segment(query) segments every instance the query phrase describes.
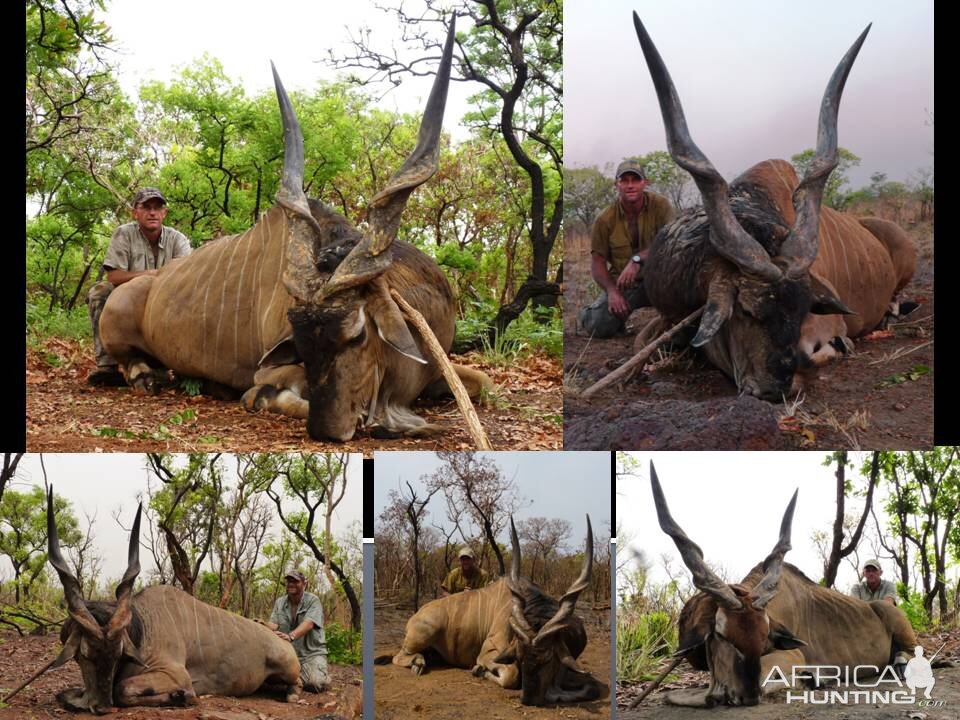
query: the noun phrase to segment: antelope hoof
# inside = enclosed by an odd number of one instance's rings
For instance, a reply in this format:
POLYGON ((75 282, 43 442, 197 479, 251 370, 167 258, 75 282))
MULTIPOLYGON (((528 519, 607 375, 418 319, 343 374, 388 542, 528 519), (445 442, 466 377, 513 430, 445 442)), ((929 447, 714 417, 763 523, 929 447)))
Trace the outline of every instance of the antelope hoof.
POLYGON ((131 386, 135 391, 151 395, 157 395, 161 390, 165 381, 156 372, 147 371, 139 374, 131 378, 129 382, 131 386))
POLYGON ((473 667, 471 671, 472 675, 479 678, 483 678, 486 672, 486 668, 479 664, 478 664, 473 667))
POLYGON ((418 655, 414 657, 411 663, 411 670, 414 675, 420 676, 425 672, 426 668, 426 664, 424 659, 422 655, 418 655))
POLYGON ((83 696, 83 688, 70 688, 57 694, 56 698, 61 705, 67 709, 76 712, 89 712, 89 708, 84 705, 80 705, 79 702, 83 696))
POLYGON ((245 392, 242 398, 242 405, 249 411, 254 412, 265 409, 271 409, 271 405, 275 402, 278 394, 278 390, 275 386, 266 384, 252 387, 245 392))

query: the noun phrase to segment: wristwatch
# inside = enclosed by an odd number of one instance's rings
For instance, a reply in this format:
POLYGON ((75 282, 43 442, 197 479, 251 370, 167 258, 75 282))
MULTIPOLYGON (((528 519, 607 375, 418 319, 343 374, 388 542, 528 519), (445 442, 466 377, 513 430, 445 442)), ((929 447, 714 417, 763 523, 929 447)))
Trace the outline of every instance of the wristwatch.
POLYGON ((633 262, 637 264, 642 264, 643 261, 639 254, 635 254, 629 259, 633 262))

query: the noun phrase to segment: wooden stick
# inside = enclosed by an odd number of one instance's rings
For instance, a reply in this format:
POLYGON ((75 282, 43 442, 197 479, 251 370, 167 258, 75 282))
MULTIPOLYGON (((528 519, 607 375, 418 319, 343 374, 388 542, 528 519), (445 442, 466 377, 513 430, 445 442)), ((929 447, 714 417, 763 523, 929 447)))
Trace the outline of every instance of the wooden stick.
POLYGON ((3 698, 1 702, 6 703, 16 694, 30 683, 49 669, 56 661, 59 657, 55 657, 36 673, 17 687, 3 698))
POLYGON ((581 393, 582 397, 588 397, 626 376, 635 368, 642 365, 657 348, 695 320, 704 312, 704 306, 689 315, 673 327, 663 333, 637 353, 620 367, 599 380, 581 393))
POLYGON ((676 666, 683 660, 685 656, 680 656, 675 658, 661 674, 637 697, 628 705, 628 709, 633 709, 649 695, 676 666))
POLYGON ((441 370, 450 388, 465 419, 471 436, 478 449, 485 450, 493 449, 481 425, 478 417, 467 392, 446 354, 423 316, 408 303, 404 299, 397 291, 391 288, 390 294, 420 333, 424 340, 430 354, 441 370))

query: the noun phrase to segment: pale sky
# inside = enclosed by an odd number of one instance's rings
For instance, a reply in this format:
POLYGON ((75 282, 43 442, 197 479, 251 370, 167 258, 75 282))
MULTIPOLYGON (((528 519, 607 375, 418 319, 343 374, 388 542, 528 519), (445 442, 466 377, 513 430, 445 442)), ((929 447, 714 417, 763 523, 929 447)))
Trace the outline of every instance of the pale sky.
MULTIPOLYGON (((228 78, 241 83, 249 97, 274 87, 269 61, 273 60, 287 91, 313 89, 319 80, 337 80, 337 73, 323 62, 330 47, 339 55, 347 55, 349 32, 357 36, 361 27, 371 28, 371 41, 383 53, 394 47, 402 50, 400 26, 386 13, 377 10, 371 0, 333 3, 304 0, 275 0, 269 3, 215 0, 168 0, 160 5, 149 5, 131 0, 111 0, 102 16, 111 29, 120 53, 115 58, 121 85, 130 98, 136 99, 141 83, 147 80, 169 81, 176 76, 175 68, 190 64, 206 53, 220 61, 228 78)), ((434 78, 408 77, 378 102, 384 110, 421 113, 434 78)), ((456 140, 467 134, 456 130, 460 118, 469 108, 466 98, 482 88, 477 83, 450 82, 444 125, 456 140)), ((458 18, 458 31, 468 28, 468 18, 458 18)), ((413 1, 404 4, 412 13, 418 5, 413 1)), ((387 88, 383 86, 373 91, 377 97, 387 88)))
MULTIPOLYGON (((605 452, 494 452, 477 454, 491 456, 507 478, 515 478, 521 493, 528 501, 514 516, 515 521, 536 516, 565 519, 572 523, 572 533, 568 543, 574 548, 582 548, 586 532, 585 514, 589 513, 595 536, 606 535, 610 518, 611 497, 610 476, 610 454, 605 452)), ((376 452, 374 456, 375 477, 374 492, 375 524, 387 505, 389 491, 407 487, 403 483, 408 479, 416 490, 424 488, 420 478, 444 465, 433 452, 376 452)), ((446 525, 445 502, 440 492, 430 500, 427 524, 446 525)), ((498 539, 502 542, 509 542, 509 529, 498 539)))
MULTIPOLYGON (((811 537, 815 529, 831 533, 835 509, 835 464, 824 468, 825 452, 665 452, 629 454, 640 461, 635 477, 620 478, 617 485, 617 509, 623 532, 617 542, 623 546, 629 534, 632 548, 643 551, 653 563, 650 573, 658 584, 668 580, 659 560, 664 552, 673 559, 674 570, 682 569, 689 576, 672 541, 659 527, 650 488, 649 461, 653 461, 672 516, 689 537, 700 546, 708 563, 724 567, 730 581, 739 581, 772 550, 778 538, 780 522, 794 490, 800 488, 792 528, 792 548, 784 558, 816 582, 822 575, 823 562, 811 537)), ((841 564, 835 588, 845 591, 858 579, 845 559, 841 564)), ((869 453, 849 453, 856 469, 846 473, 862 487, 859 468, 869 453)), ((880 555, 884 579, 897 581, 895 564, 880 555)), ((886 521, 880 509, 886 494, 880 486, 874 496, 874 508, 882 524, 886 521)), ((863 499, 847 497, 846 514, 863 511, 863 499)), ((860 562, 872 558, 868 543, 860 544, 860 562)), ((947 571, 954 586, 959 569, 947 571)), ((872 518, 867 519, 867 529, 875 527, 872 518)))
MULTIPOLYGON (((97 550, 104 558, 103 578, 117 578, 126 569, 129 534, 114 521, 112 513, 120 509, 120 521, 128 528, 132 525, 136 511, 138 494, 145 493, 149 475, 144 454, 87 453, 83 454, 42 454, 48 480, 54 487, 55 493, 69 499, 83 531, 86 527, 84 511, 97 516, 94 524, 97 550)), ((348 466, 347 487, 344 498, 335 511, 332 526, 334 537, 338 537, 355 521, 362 521, 362 456, 352 455, 348 466)), ((20 462, 12 489, 23 491, 34 485, 44 486, 39 454, 27 454, 20 462)), ((220 459, 225 465, 225 477, 232 488, 236 476, 236 462, 233 456, 225 455, 220 459)), ((140 559, 143 577, 156 568, 148 551, 141 549, 140 559)), ((0 578, 10 579, 13 571, 5 557, 0 562, 0 578)), ((275 515, 270 534, 278 534, 282 525, 275 515)), ((160 484, 154 477, 154 488, 160 484)))
POLYGON ((848 78, 839 108, 838 142, 863 160, 848 173, 851 190, 868 184, 871 172, 882 171, 892 180, 904 181, 919 167, 933 166, 933 128, 925 126, 926 109, 933 113, 933 0, 903 2, 891 0, 811 0, 801 3, 785 0, 741 0, 737 2, 620 0, 602 3, 568 0, 564 3, 565 166, 616 164, 625 156, 666 149, 665 133, 654 88, 633 25, 632 12, 636 10, 664 60, 679 94, 692 138, 728 181, 756 162, 770 158, 785 158, 815 145, 817 116, 823 92, 836 65, 868 23, 874 23, 848 78))

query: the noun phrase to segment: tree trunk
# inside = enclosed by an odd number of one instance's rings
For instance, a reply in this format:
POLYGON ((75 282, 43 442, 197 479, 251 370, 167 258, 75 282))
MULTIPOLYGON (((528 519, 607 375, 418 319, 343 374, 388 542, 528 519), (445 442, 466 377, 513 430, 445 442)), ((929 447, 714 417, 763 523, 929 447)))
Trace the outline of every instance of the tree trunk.
POLYGON ((837 513, 835 519, 833 531, 834 535, 830 556, 825 564, 824 577, 824 583, 826 587, 833 587, 840 561, 855 551, 860 541, 867 517, 871 511, 873 493, 879 477, 880 455, 876 450, 873 454, 870 478, 864 508, 857 526, 847 546, 842 546, 845 492, 845 467, 847 459, 847 451, 840 451, 838 455, 837 482, 837 513))

